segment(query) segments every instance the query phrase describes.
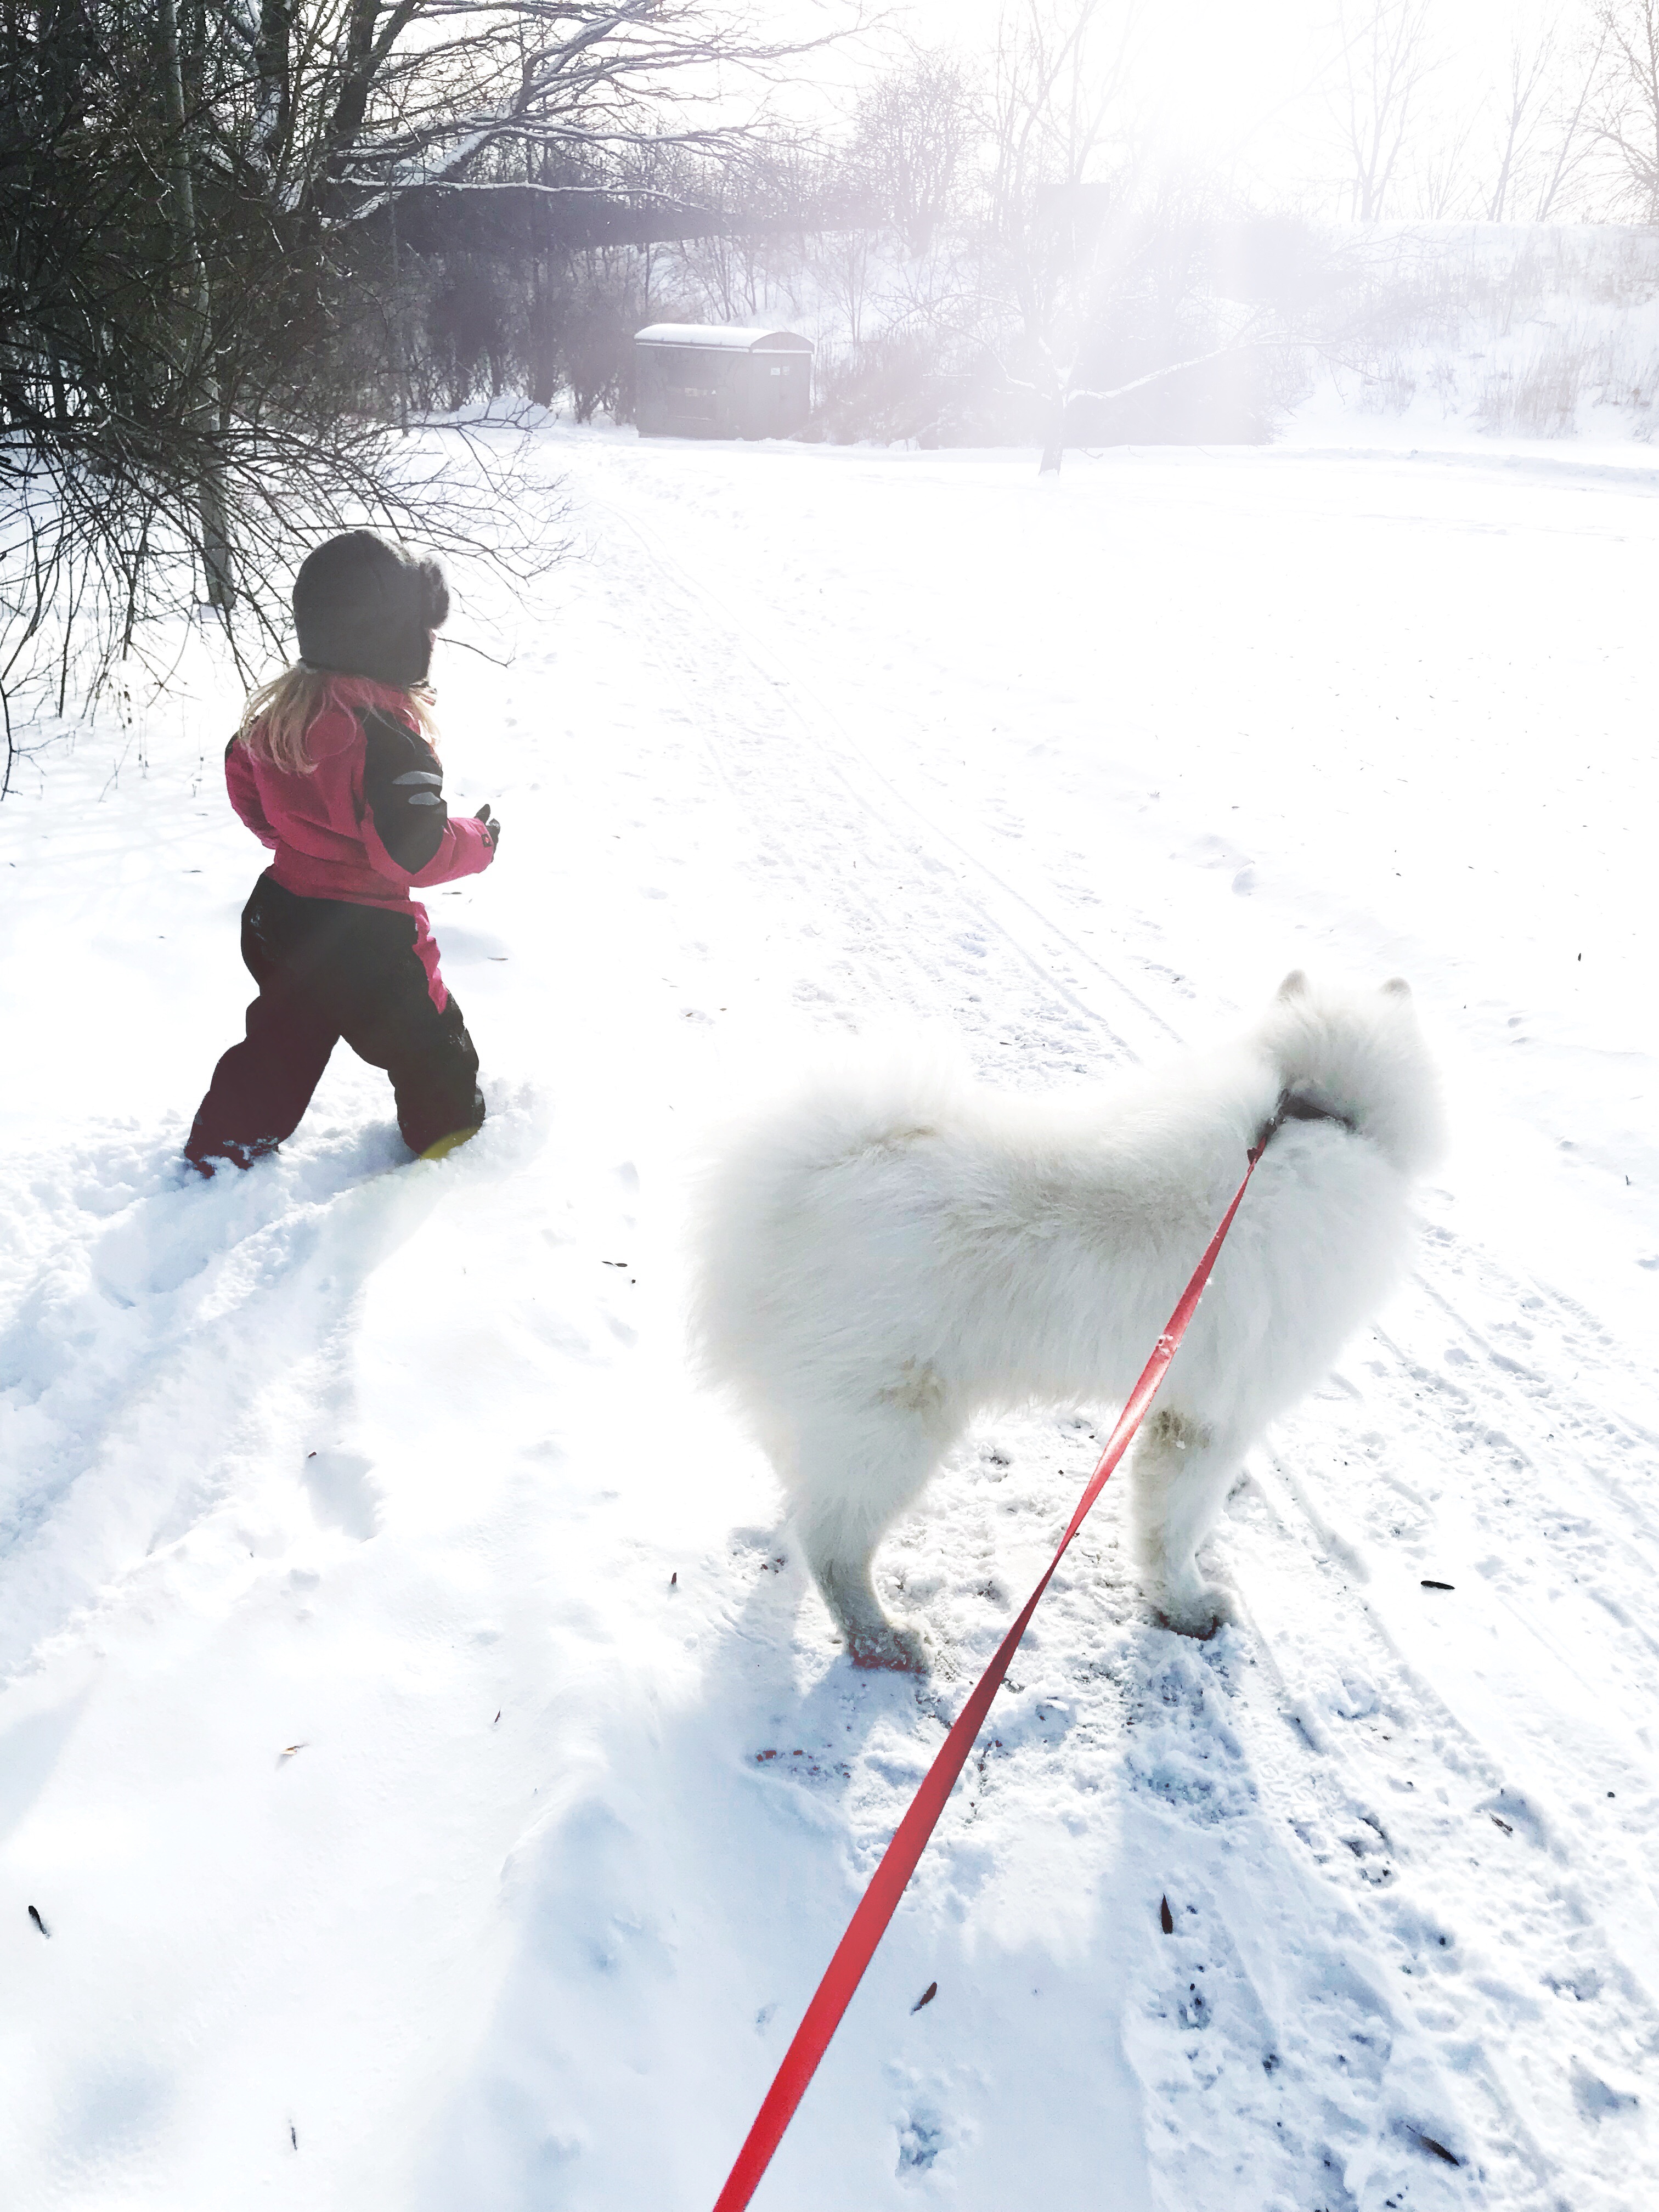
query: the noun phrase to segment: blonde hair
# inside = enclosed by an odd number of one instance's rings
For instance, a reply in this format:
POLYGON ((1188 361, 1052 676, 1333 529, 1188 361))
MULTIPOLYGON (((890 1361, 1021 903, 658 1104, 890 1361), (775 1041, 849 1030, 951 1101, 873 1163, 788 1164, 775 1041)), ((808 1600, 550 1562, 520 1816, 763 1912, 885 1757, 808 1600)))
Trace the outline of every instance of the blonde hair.
POLYGON ((307 749, 309 728, 331 705, 346 708, 392 705, 412 713, 421 732, 436 752, 438 727, 433 710, 433 694, 426 685, 406 688, 312 667, 301 660, 254 690, 247 699, 236 736, 251 757, 288 773, 309 775, 316 767, 307 749))

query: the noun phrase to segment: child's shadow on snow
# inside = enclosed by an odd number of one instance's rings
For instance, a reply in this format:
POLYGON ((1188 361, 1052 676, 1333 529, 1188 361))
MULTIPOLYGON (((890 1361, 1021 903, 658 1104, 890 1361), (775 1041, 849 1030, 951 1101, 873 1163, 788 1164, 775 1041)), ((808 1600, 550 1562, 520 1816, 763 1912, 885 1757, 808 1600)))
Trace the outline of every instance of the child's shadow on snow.
MULTIPOLYGON (((0 1336, 0 1378, 30 1413, 38 1440, 27 1464, 0 1495, 0 1667, 20 1658, 104 1582, 191 1525, 233 1479, 238 1427, 261 1391, 333 1342, 374 1272, 422 1226, 447 1186, 439 1170, 386 1174, 409 1158, 394 1129, 384 1125, 301 1144, 243 1173, 226 1170, 207 1182, 180 1165, 173 1144, 105 1134, 60 1154, 39 1241, 46 1257, 0 1336)), ((309 1492, 317 1518, 361 1536, 374 1533, 373 1497, 337 1468, 309 1492)))

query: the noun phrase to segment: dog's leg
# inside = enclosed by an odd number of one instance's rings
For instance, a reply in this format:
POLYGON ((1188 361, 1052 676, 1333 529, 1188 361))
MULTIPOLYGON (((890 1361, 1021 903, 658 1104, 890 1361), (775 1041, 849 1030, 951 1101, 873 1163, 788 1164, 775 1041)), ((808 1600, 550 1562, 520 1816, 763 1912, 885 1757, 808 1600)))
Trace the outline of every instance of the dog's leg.
POLYGON ((874 1551, 884 1530, 921 1493, 944 1447, 930 1424, 894 1413, 850 1422, 829 1422, 809 1431, 798 1445, 786 1479, 808 1564, 832 1616, 845 1636, 855 1666, 925 1672, 928 1664, 925 1642, 918 1632, 896 1624, 885 1615, 873 1585, 871 1567, 874 1551))
POLYGON ((855 1667, 926 1673, 929 1664, 926 1642, 918 1632, 892 1621, 884 1612, 873 1585, 869 1558, 859 1562, 835 1554, 819 1555, 809 1538, 806 1546, 809 1564, 830 1611, 846 1638, 848 1651, 855 1667))
POLYGON ((1194 1554, 1221 1509, 1243 1456, 1237 1442, 1176 1409, 1162 1409, 1146 1422, 1132 1458, 1130 1516, 1134 1547, 1150 1601, 1170 1626, 1185 1633, 1206 1638, 1231 1614, 1225 1592, 1204 1583, 1194 1554))

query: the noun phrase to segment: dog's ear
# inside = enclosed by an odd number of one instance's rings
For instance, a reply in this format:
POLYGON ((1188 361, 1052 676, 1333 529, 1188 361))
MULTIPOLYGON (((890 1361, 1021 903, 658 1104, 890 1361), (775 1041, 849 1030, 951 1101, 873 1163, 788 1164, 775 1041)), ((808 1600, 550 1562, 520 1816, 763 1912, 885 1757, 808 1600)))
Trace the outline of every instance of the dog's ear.
POLYGON ((1277 997, 1281 1000, 1290 1000, 1305 995, 1309 989, 1309 980, 1304 971, 1298 969, 1290 972, 1285 978, 1279 988, 1277 997))
POLYGON ((1409 984, 1405 978, 1396 976, 1387 981, 1381 988, 1382 993, 1399 998, 1409 1000, 1412 994, 1409 984))

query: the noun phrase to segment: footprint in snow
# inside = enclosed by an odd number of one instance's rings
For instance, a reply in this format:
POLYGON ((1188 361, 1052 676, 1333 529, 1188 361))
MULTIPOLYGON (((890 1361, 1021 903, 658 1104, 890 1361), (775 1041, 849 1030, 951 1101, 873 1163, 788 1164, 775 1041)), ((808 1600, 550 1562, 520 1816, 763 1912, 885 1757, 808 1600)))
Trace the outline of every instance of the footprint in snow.
POLYGON ((900 2180, 933 2167, 945 2143, 943 2125, 933 2114, 907 2116, 900 2124, 898 2134, 899 2155, 896 2172, 900 2180))
POLYGON ((1572 2060, 1571 2075, 1573 2098, 1576 2107, 1585 2120, 1597 2124, 1635 2110, 1641 2100, 1633 2092, 1619 2089, 1595 2075, 1576 2055, 1572 2060))
POLYGON ((304 1464, 303 1479, 313 1516, 321 1527, 337 1528, 360 1542, 374 1537, 380 1526, 381 1491, 373 1479, 374 1462, 360 1453, 344 1449, 319 1449, 310 1453, 304 1464))

